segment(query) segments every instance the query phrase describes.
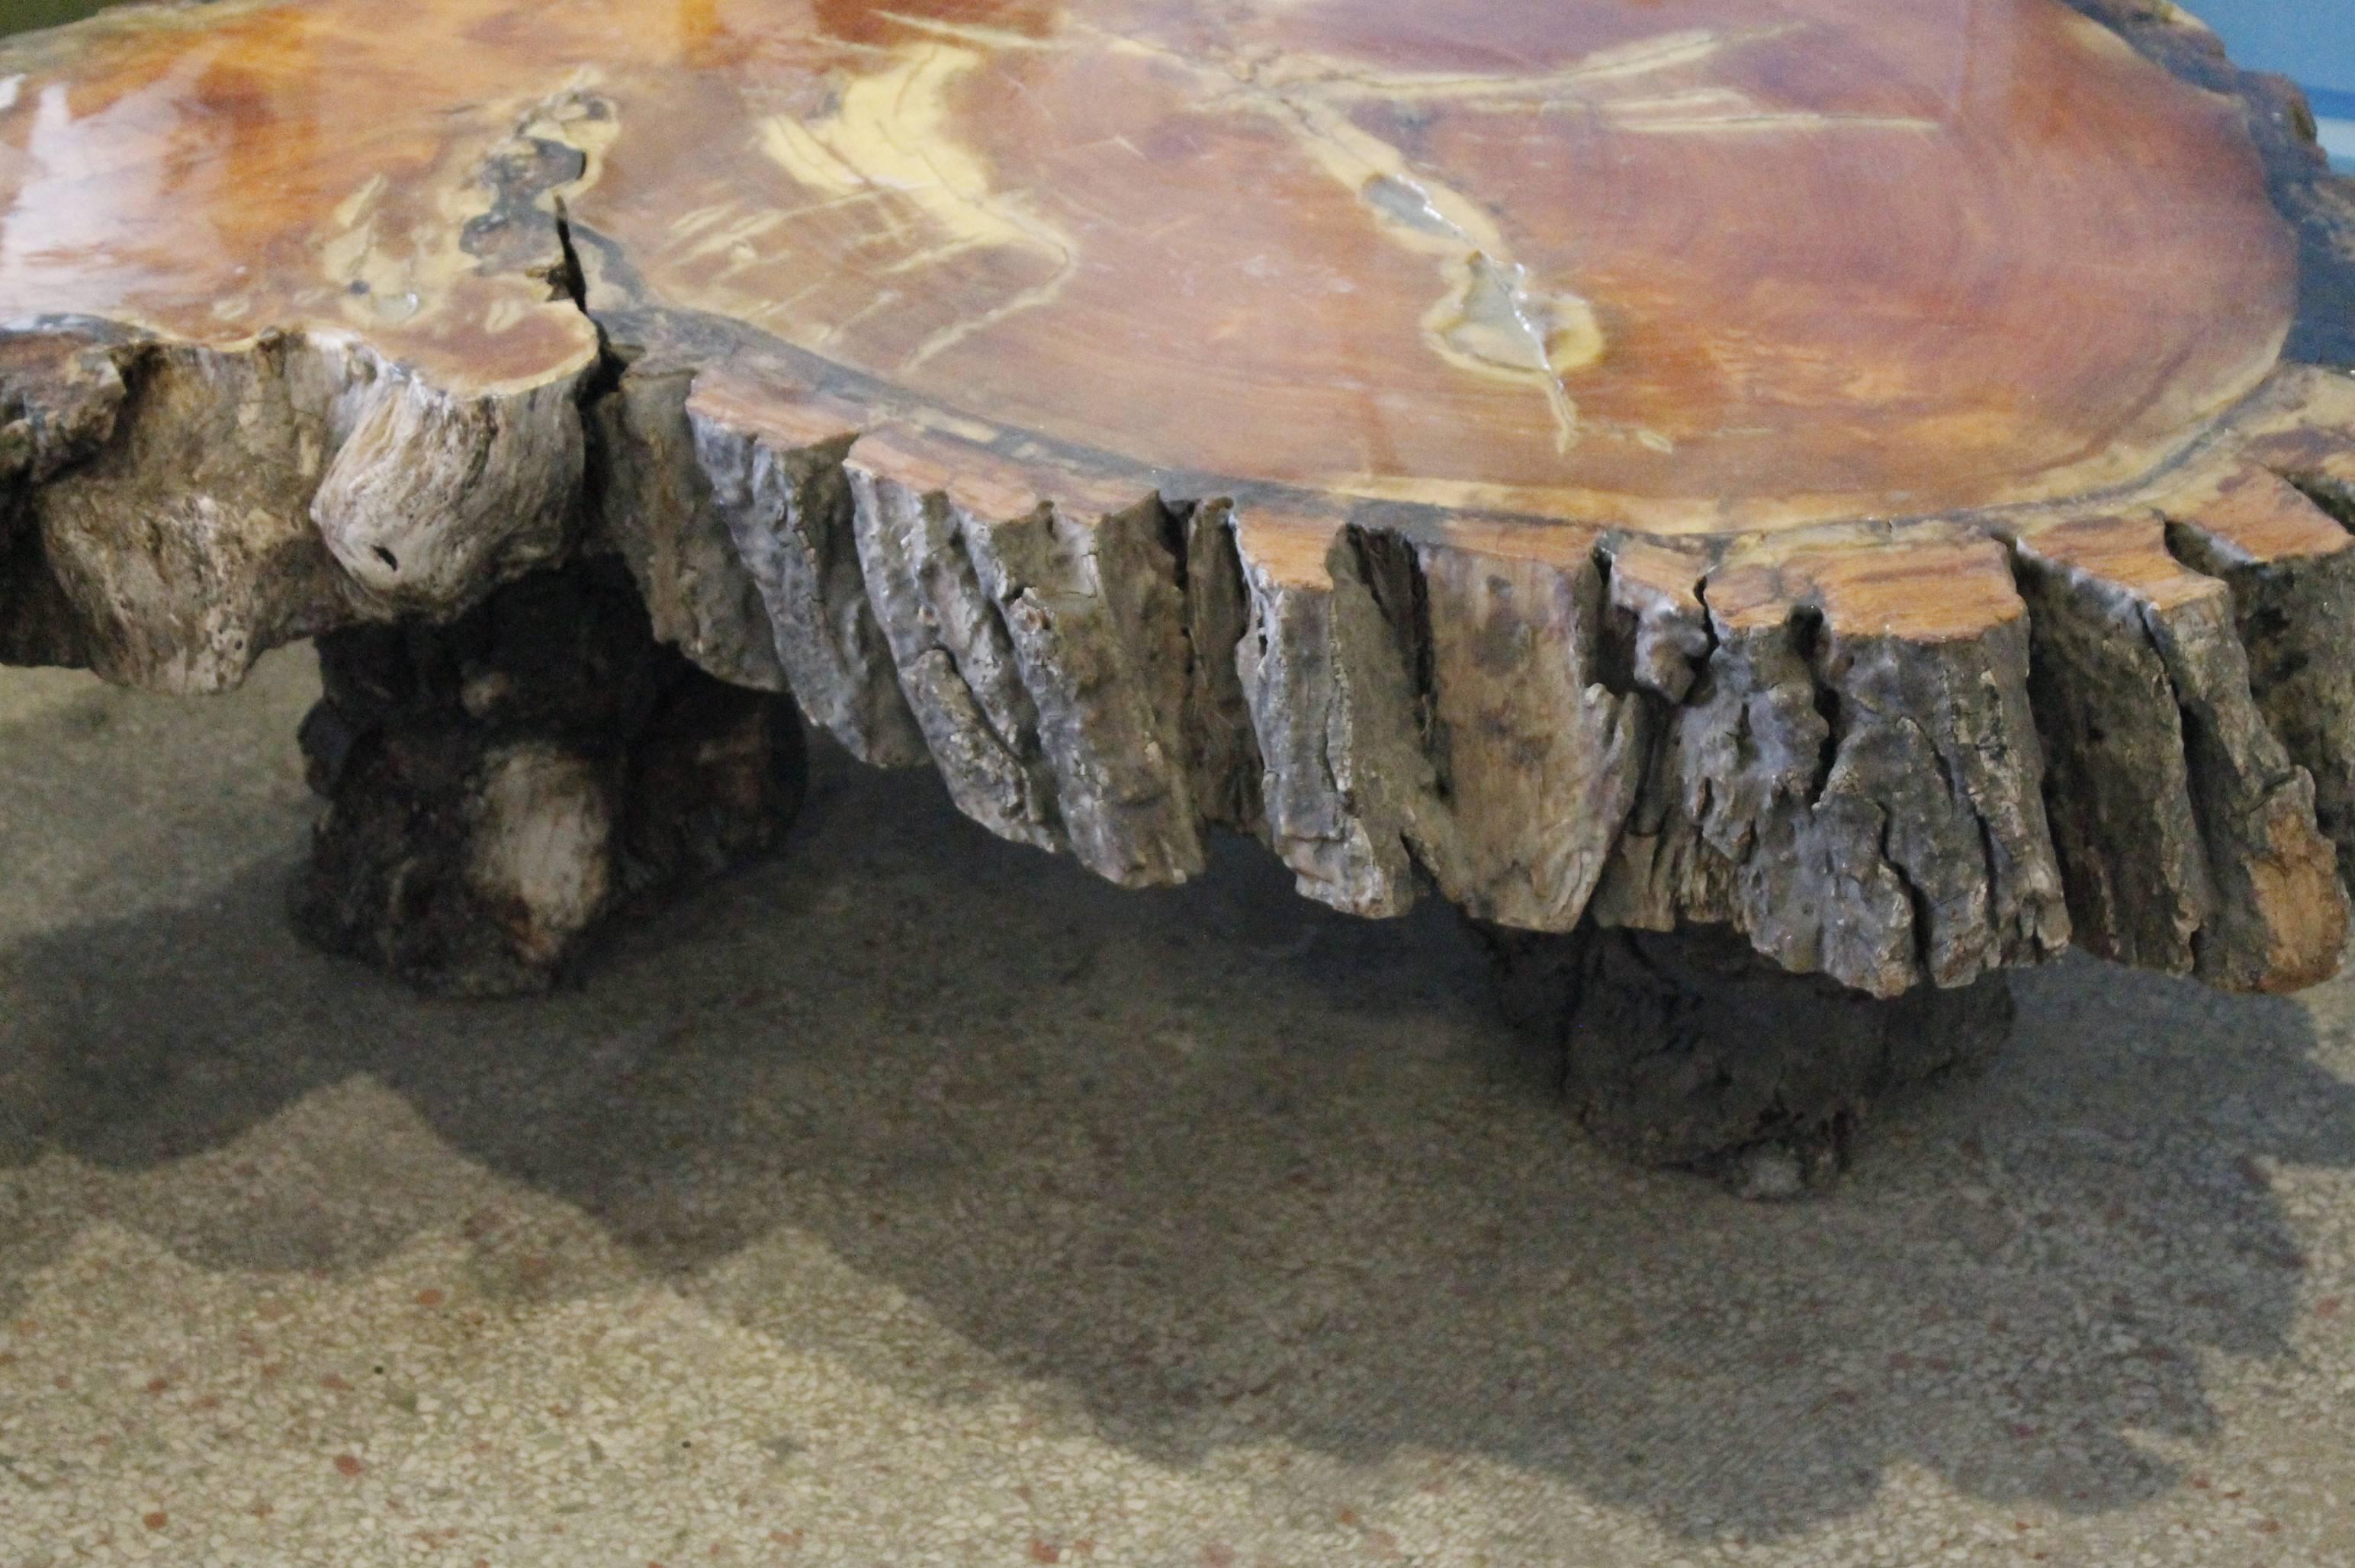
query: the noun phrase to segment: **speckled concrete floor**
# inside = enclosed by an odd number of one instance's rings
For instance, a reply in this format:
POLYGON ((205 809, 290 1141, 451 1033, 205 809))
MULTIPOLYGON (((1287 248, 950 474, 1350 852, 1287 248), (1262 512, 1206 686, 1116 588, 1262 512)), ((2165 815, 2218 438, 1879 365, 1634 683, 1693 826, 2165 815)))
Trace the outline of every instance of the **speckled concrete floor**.
POLYGON ((308 816, 289 738, 312 679, 302 652, 275 656, 240 697, 175 704, 59 675, 0 675, 0 1563, 1069 1564, 1867 1563, 2345 1563, 2355 1553, 2355 987, 2252 1001, 2080 964, 2019 979, 2023 1028, 1994 1073, 1883 1115, 1844 1185, 1801 1207, 1744 1207, 1692 1180, 1620 1170, 1581 1146, 1485 1001, 1477 962, 1446 917, 1360 924, 1304 904, 1248 846, 1192 889, 1126 895, 958 821, 930 782, 827 765, 792 858, 735 879, 618 944, 586 988, 526 1006, 429 1003, 293 944, 277 902, 308 816))

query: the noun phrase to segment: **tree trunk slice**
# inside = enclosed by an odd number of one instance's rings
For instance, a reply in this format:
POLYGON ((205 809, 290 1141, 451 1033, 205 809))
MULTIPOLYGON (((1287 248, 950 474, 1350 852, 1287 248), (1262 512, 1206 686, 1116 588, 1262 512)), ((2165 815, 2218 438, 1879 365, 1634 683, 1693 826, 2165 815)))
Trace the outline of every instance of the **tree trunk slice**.
POLYGON ((218 689, 272 643, 351 625, 462 616, 506 581, 582 554, 624 563, 659 636, 721 680, 793 697, 862 759, 936 765, 970 816, 1130 886, 1191 877, 1214 828, 1259 833, 1318 901, 1369 916, 1399 912, 1427 889, 1503 927, 1730 925, 1774 963, 1882 997, 2047 958, 2069 944, 2243 989, 2303 986, 2336 965, 2355 851, 2355 658, 2347 529, 2354 512, 2355 203, 2328 174, 2294 93, 2239 71, 2173 6, 2100 0, 1886 6, 1876 0, 1482 2, 1435 28, 1411 1, 1019 1, 226 0, 129 10, 1 48, 0 455, 13 477, 0 535, 0 658, 70 663, 164 690, 218 689))
POLYGON ((1893 1000, 1865 995, 1817 975, 1792 975, 1722 928, 1701 927, 1673 934, 1586 928, 1564 936, 1485 929, 1506 1013, 1518 1028, 1561 1052, 1562 1091, 1581 1124, 1604 1150, 1636 1164, 1696 1169, 1752 1198, 1791 1198, 1846 1168, 1855 1134, 1875 1103, 1906 1088, 1981 1067, 1999 1050, 2013 1022, 2013 997, 2001 976, 1989 975, 1957 989, 1924 986, 1893 1000))
POLYGON ((311 784, 328 803, 292 900, 296 929, 324 948, 364 959, 421 989, 488 997, 544 990, 566 975, 613 922, 774 848, 799 809, 806 778, 801 721, 785 699, 717 680, 655 639, 627 573, 606 559, 523 577, 447 625, 420 620, 340 629, 319 640, 325 691, 301 731, 311 784))

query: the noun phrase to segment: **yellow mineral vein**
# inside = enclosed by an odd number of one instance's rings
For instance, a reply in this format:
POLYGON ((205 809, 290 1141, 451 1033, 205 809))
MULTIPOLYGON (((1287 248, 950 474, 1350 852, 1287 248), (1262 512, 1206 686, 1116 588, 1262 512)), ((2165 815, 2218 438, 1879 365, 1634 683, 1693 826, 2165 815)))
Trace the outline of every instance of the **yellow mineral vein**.
MULTIPOLYGON (((1578 414, 1565 378, 1600 360, 1606 347, 1592 305, 1571 289, 1534 278, 1489 210, 1352 117, 1357 106, 1445 101, 1476 112, 1576 107, 1631 133, 1705 135, 1934 129, 1934 122, 1905 117, 1774 111, 1730 88, 1707 86, 1634 95, 1626 88, 1788 31, 1787 25, 1728 33, 1690 28, 1593 53, 1558 70, 1512 75, 1368 71, 1360 62, 1315 54, 1233 49, 1207 58, 1073 24, 1112 51, 1146 58, 1192 81, 1201 111, 1256 113, 1284 128, 1316 167, 1351 192, 1385 239, 1435 261, 1447 286, 1419 324, 1432 351, 1465 372, 1521 383, 1545 399, 1564 452, 1579 438, 1578 414)), ((985 162, 952 138, 951 90, 996 51, 1056 49, 1059 40, 932 18, 881 12, 912 35, 885 55, 881 69, 848 79, 827 114, 806 121, 778 115, 762 123, 765 153, 825 206, 882 196, 894 198, 931 226, 932 237, 883 269, 891 274, 929 270, 976 251, 1017 249, 1050 263, 1050 276, 932 334, 903 363, 909 370, 1012 316, 1052 303, 1076 271, 1077 243, 1028 203, 1026 193, 998 190, 985 162)), ((1633 432, 1649 445, 1664 438, 1633 432)))
POLYGON ((875 15, 913 31, 1002 53, 1024 49, 1045 52, 1056 51, 1064 46, 1051 38, 1032 37, 1014 30, 952 22, 944 19, 891 11, 879 11, 875 15))
POLYGON ((844 200, 879 190, 919 210, 943 238, 886 269, 897 272, 932 267, 971 251, 990 249, 1026 251, 1051 263, 1050 276, 992 310, 950 325, 921 344, 902 367, 909 371, 1006 316, 1051 302, 1076 270, 1075 245, 1015 194, 996 190, 985 163, 954 140, 948 98, 957 80, 977 69, 986 57, 977 48, 926 39, 902 48, 887 69, 853 78, 842 88, 832 112, 812 121, 773 116, 762 124, 762 149, 799 184, 816 194, 844 200))
POLYGON ((1424 338, 1441 357, 1473 373, 1523 381, 1545 397, 1556 425, 1556 449, 1566 451, 1577 437, 1577 414, 1561 377, 1601 357, 1604 339, 1587 302, 1567 292, 1534 288, 1494 219, 1480 203, 1411 167, 1399 147, 1356 124, 1340 106, 1311 96, 1277 93, 1252 106, 1282 118, 1319 168, 1359 196, 1384 234, 1403 247, 1437 258, 1454 285, 1421 320, 1424 338))
MULTIPOLYGON (((1554 423, 1556 450, 1566 452, 1579 436, 1577 410, 1563 378, 1602 357, 1605 343, 1590 304, 1568 289, 1540 287, 1515 257, 1506 235, 1484 205, 1410 162, 1400 147, 1356 123, 1348 105, 1366 100, 1446 96, 1472 87, 1525 92, 1540 82, 1548 95, 1560 95, 1577 69, 1542 78, 1505 80, 1440 76, 1369 76, 1344 60, 1302 54, 1204 63, 1138 39, 1114 38, 1114 47, 1186 69, 1201 82, 1208 107, 1235 108, 1273 118, 1290 133, 1314 165, 1358 197, 1385 238, 1437 261, 1449 288, 1420 320, 1424 341, 1440 357, 1469 373, 1524 384, 1545 400, 1554 423)), ((1689 40, 1652 54, 1664 64, 1699 57, 1689 40)))

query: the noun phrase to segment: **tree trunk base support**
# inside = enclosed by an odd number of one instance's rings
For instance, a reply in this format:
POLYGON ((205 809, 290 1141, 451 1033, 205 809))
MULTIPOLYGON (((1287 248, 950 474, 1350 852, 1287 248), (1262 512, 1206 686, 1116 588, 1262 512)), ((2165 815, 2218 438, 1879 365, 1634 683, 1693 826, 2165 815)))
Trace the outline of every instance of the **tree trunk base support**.
POLYGON ((1694 1168, 1747 1198, 1789 1198, 1844 1169, 1853 1132, 1872 1102, 1905 1086, 1983 1065, 2001 1045, 2012 1024, 2012 997, 2000 973, 1953 990, 1926 987, 1882 1000, 1817 975, 1791 974, 1756 954, 1744 939, 1719 926, 1668 934, 1588 927, 1564 936, 1537 935, 1482 927, 1497 962, 1502 1003, 1515 1023, 1561 1051, 1562 1086, 1575 1115, 1605 1150, 1641 1165, 1694 1168))
POLYGON ((420 989, 486 997, 543 991, 567 974, 615 914, 643 910, 777 844, 798 809, 806 774, 801 722, 789 699, 725 684, 654 638, 634 587, 617 562, 597 560, 522 579, 446 626, 415 622, 344 629, 318 639, 325 693, 300 731, 311 785, 328 801, 290 901, 297 930, 320 947, 361 958, 420 989))

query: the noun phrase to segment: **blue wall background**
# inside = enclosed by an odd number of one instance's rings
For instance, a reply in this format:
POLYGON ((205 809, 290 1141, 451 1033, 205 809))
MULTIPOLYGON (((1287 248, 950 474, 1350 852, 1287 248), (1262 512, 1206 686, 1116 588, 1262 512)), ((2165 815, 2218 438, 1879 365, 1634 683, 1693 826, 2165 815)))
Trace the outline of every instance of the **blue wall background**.
POLYGON ((2355 0, 2190 0, 2189 8, 2217 30, 2235 61, 2251 68, 2281 72, 2300 81, 2307 89, 2321 123, 2322 139, 2338 166, 2355 173, 2355 0))
POLYGON ((2217 30, 2235 59, 2245 66, 2288 74, 2313 88, 2334 89, 2355 94, 2355 0, 2190 0, 2187 7, 2217 30))

